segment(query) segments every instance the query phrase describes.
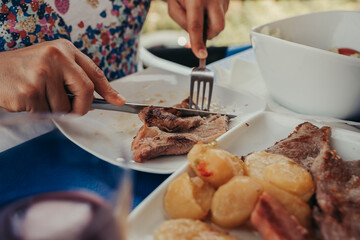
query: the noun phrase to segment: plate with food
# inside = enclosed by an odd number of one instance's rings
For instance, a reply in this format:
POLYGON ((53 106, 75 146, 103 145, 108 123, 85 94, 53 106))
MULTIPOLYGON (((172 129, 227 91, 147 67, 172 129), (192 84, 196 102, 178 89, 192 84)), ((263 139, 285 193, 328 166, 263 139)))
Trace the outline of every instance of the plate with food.
MULTIPOLYGON (((210 142, 231 129, 244 119, 265 110, 266 104, 264 100, 247 92, 241 92, 222 87, 215 84, 210 111, 230 114, 239 116, 230 120, 223 115, 214 115, 206 117, 195 116, 191 117, 183 117, 176 111, 166 109, 148 107, 139 114, 135 114, 113 111, 95 109, 90 111, 86 115, 67 121, 62 121, 58 119, 54 122, 63 134, 76 144, 99 158, 119 166, 125 166, 124 157, 132 160, 126 165, 132 169, 146 172, 167 174, 176 171, 187 161, 185 155, 197 141, 210 142)), ((144 71, 131 75, 119 80, 110 83, 113 87, 126 97, 128 102, 170 107, 179 104, 186 104, 185 100, 189 95, 190 80, 189 76, 178 75, 158 68, 150 68, 144 71)))
POLYGON ((360 133, 327 126, 271 112, 264 112, 245 121, 223 135, 215 142, 208 144, 197 143, 189 152, 187 164, 173 174, 142 202, 129 216, 129 239, 246 239, 334 239, 339 236, 345 239, 359 239, 359 221, 360 214, 358 207, 360 203, 360 133))

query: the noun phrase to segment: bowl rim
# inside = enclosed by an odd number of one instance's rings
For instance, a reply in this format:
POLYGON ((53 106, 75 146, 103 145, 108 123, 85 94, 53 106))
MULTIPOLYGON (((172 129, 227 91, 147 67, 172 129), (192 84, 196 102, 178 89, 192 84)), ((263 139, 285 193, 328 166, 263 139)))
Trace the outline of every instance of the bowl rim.
MULTIPOLYGON (((286 44, 293 45, 296 47, 306 48, 304 49, 309 50, 314 50, 323 54, 327 54, 334 57, 336 56, 342 60, 349 59, 345 61, 350 61, 354 63, 360 63, 360 58, 347 56, 342 54, 337 53, 327 50, 310 46, 294 42, 284 39, 258 32, 258 30, 259 30, 264 27, 271 24, 280 22, 285 21, 290 19, 302 17, 310 15, 314 15, 330 13, 344 13, 342 12, 351 13, 355 13, 360 14, 360 11, 340 10, 332 10, 330 11, 321 11, 303 14, 277 20, 262 24, 252 27, 250 33, 250 35, 251 39, 253 35, 256 35, 267 38, 286 43, 286 44)), ((253 46, 253 42, 251 40, 252 44, 253 46)))
POLYGON ((276 20, 269 22, 263 24, 257 25, 251 28, 251 31, 256 31, 257 28, 260 28, 266 25, 284 21, 291 19, 297 18, 304 17, 312 15, 328 14, 335 13, 355 13, 360 14, 360 11, 350 10, 331 10, 327 11, 318 11, 302 14, 296 15, 289 17, 276 20))

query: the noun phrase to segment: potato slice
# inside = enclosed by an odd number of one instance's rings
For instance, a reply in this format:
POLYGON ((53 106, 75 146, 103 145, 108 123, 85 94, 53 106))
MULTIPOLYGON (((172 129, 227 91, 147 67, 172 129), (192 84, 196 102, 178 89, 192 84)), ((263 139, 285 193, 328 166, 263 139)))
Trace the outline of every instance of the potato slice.
MULTIPOLYGON (((311 223, 311 210, 308 204, 300 198, 286 191, 281 189, 270 183, 259 179, 254 178, 253 180, 260 184, 262 186, 263 190, 267 192, 273 197, 280 202, 283 206, 291 215, 295 216, 301 225, 307 228, 310 227, 311 223)), ((213 197, 215 198, 216 193, 213 197)))
POLYGON ((229 235, 216 230, 212 228, 207 224, 203 222, 198 220, 184 219, 177 219, 173 220, 168 220, 162 223, 158 228, 154 234, 154 240, 191 240, 195 239, 200 240, 236 240, 236 238, 229 235))
POLYGON ((166 211, 170 216, 172 218, 180 218, 201 219, 205 218, 210 210, 212 197, 215 191, 213 187, 209 184, 205 182, 200 178, 196 176, 191 179, 188 173, 183 173, 169 184, 164 200, 164 206, 166 211))
POLYGON ((262 191, 262 185, 254 181, 250 177, 242 176, 234 176, 230 181, 223 185, 218 188, 214 195, 211 206, 211 217, 213 222, 223 227, 233 227, 238 226, 245 222, 249 217, 253 209, 258 198, 262 191))
POLYGON ((264 151, 258 151, 246 156, 245 161, 245 173, 251 177, 266 181, 271 183, 282 189, 298 196, 305 201, 308 201, 314 193, 314 185, 311 174, 294 161, 293 160, 282 155, 276 154, 268 153, 264 151))
POLYGON ((217 148, 213 145, 209 144, 197 143, 191 150, 188 154, 188 159, 191 167, 198 176, 215 187, 218 187, 230 180, 233 176, 244 175, 243 161, 239 158, 235 156, 224 150, 217 148))
POLYGON ((296 195, 302 199, 302 200, 307 201, 310 199, 314 192, 315 187, 310 173, 299 165, 297 163, 288 161, 289 162, 279 162, 266 167, 263 172, 263 176, 264 180, 269 182, 282 189, 288 192, 296 195))

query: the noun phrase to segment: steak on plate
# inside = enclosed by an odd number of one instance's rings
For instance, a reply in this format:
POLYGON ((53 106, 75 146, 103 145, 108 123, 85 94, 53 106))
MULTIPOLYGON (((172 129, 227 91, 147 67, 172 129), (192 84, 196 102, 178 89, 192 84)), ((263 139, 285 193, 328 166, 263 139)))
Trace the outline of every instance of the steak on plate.
POLYGON ((319 128, 309 122, 305 122, 297 126, 294 132, 289 135, 286 139, 281 140, 273 145, 264 151, 275 154, 280 154, 285 156, 293 160, 309 171, 313 163, 315 158, 319 157, 321 158, 325 151, 330 149, 329 145, 330 127, 326 127, 319 128))
MULTIPOLYGON (((137 162, 142 162, 149 159, 165 155, 176 155, 188 153, 194 144, 198 142, 208 143, 220 136, 228 130, 228 116, 212 115, 208 117, 193 116, 191 117, 182 117, 180 111, 173 108, 158 108, 151 106, 143 109, 139 114, 139 117, 144 123, 133 140, 131 148, 133 152, 133 159, 137 162)), ((186 104, 185 99, 182 104, 186 104)))
POLYGON ((360 161, 343 161, 336 151, 331 149, 329 144, 330 128, 326 127, 319 128, 307 122, 296 127, 296 129, 289 137, 278 142, 273 146, 266 149, 267 152, 284 155, 292 159, 305 168, 312 174, 316 187, 316 197, 317 205, 313 210, 313 215, 319 227, 323 239, 329 240, 360 239, 360 161))

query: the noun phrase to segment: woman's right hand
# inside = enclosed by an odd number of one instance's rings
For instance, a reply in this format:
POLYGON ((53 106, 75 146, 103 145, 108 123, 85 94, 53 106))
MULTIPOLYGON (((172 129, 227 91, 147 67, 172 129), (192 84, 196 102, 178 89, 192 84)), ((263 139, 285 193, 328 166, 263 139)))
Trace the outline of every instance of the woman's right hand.
POLYGON ((207 39, 211 39, 218 35, 225 27, 225 13, 227 12, 229 4, 229 0, 167 0, 168 4, 168 10, 171 17, 184 29, 189 33, 192 51, 199 59, 203 59, 207 57, 207 52, 206 47, 203 40, 204 20, 204 16, 206 12, 207 16, 207 31, 206 35, 207 39))
POLYGON ((88 112, 93 98, 94 90, 102 96, 107 101, 115 105, 121 105, 125 103, 125 99, 116 91, 111 87, 103 72, 100 69, 93 61, 80 51, 68 40, 60 39, 52 41, 36 44, 32 46, 16 50, 4 52, 0 53, 0 108, 12 112, 26 111, 29 112, 50 112, 72 113, 82 115, 88 112), (74 99, 70 103, 66 90, 74 95, 74 99))

